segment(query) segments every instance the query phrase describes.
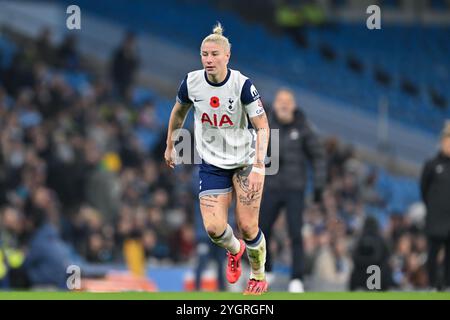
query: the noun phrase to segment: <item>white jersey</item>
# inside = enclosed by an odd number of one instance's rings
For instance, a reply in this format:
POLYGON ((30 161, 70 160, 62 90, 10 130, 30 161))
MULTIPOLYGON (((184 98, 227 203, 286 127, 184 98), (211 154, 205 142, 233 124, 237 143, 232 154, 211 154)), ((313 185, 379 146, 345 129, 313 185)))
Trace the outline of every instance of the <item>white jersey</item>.
POLYGON ((243 75, 239 71, 228 69, 227 75, 224 81, 220 83, 213 83, 208 80, 204 69, 188 73, 178 89, 177 102, 184 104, 193 104, 194 109, 195 127, 194 131, 196 148, 201 158, 208 163, 224 169, 233 169, 252 164, 255 153, 254 146, 255 137, 248 128, 248 119, 264 113, 259 93, 249 79, 243 75))

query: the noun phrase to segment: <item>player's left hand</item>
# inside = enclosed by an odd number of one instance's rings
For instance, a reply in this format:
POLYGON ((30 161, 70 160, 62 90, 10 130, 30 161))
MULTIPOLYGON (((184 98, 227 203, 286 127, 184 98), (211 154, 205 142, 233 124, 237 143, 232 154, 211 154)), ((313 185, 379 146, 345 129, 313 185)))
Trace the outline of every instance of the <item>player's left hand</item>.
POLYGON ((165 151, 164 156, 166 163, 169 167, 173 169, 175 167, 175 163, 176 153, 174 148, 173 147, 167 146, 165 151))
POLYGON ((260 167, 253 167, 248 177, 249 189, 254 192, 258 192, 262 190, 264 181, 264 174, 265 170, 264 166, 260 167))

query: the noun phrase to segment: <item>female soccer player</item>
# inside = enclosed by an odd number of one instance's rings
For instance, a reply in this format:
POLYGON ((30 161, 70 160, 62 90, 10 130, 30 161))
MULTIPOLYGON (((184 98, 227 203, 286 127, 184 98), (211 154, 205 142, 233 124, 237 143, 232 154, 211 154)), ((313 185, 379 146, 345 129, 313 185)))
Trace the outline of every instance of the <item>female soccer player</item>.
POLYGON ((203 40, 200 50, 202 64, 204 69, 188 73, 179 87, 176 102, 171 113, 168 128, 167 147, 164 155, 167 165, 173 168, 175 164, 174 142, 176 138, 176 130, 181 128, 189 109, 194 106, 196 148, 202 160, 199 172, 199 200, 204 226, 213 243, 227 250, 228 261, 226 272, 227 280, 231 283, 235 283, 241 275, 241 258, 246 248, 251 268, 251 274, 244 294, 260 295, 268 290, 265 275, 266 244, 264 236, 258 225, 259 212, 264 182, 265 168, 264 161, 267 149, 269 136, 269 125, 258 92, 249 79, 236 70, 232 70, 227 67, 231 54, 229 41, 223 34, 222 26, 219 22, 214 28, 212 33, 203 40), (237 239, 227 221, 229 208, 234 194, 236 201, 236 220, 244 241, 237 239), (248 128, 248 118, 256 132, 256 142, 253 134, 248 128))

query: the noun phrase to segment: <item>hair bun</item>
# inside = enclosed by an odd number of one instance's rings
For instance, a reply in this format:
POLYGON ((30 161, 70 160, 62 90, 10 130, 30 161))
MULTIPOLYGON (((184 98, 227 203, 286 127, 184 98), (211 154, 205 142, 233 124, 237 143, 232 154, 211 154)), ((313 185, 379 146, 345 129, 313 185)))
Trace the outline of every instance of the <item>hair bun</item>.
POLYGON ((223 28, 221 24, 220 23, 219 21, 216 26, 213 28, 213 32, 214 34, 223 35, 223 28))

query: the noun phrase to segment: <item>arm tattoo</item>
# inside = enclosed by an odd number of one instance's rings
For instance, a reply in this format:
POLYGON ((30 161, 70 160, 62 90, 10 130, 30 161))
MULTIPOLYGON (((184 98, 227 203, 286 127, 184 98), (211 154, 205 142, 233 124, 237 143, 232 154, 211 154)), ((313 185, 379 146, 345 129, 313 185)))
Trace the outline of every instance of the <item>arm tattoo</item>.
POLYGON ((256 140, 256 153, 255 162, 258 164, 264 164, 264 160, 266 155, 269 139, 270 134, 270 130, 267 118, 265 114, 261 114, 263 115, 257 116, 258 120, 258 125, 253 124, 256 121, 251 121, 255 128, 255 131, 257 135, 256 140))

